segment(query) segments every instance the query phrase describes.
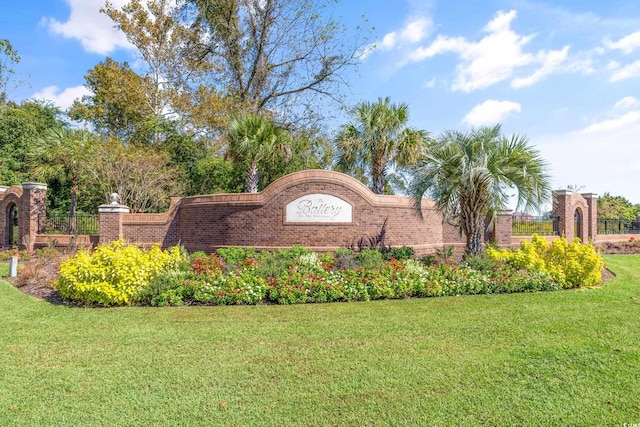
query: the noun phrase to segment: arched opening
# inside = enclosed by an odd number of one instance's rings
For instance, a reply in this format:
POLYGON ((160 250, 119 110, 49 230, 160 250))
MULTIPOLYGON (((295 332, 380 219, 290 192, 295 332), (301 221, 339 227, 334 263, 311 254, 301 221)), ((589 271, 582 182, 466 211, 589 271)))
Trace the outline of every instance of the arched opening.
POLYGON ((18 216, 18 209, 16 204, 10 204, 7 209, 6 220, 5 245, 11 247, 18 246, 19 239, 18 216))
POLYGON ((582 240, 583 242, 582 227, 582 219, 583 221, 581 209, 577 208, 574 214, 574 237, 576 237, 582 240))

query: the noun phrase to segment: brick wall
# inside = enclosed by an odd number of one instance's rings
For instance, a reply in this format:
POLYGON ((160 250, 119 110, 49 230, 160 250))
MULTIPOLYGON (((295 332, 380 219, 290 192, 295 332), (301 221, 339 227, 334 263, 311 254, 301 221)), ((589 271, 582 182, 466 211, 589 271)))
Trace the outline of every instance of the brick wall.
POLYGON ((416 214, 411 199, 407 197, 375 195, 355 179, 340 173, 318 170, 295 173, 277 180, 261 193, 219 194, 174 199, 168 212, 164 214, 123 214, 123 235, 128 240, 139 243, 161 242, 165 246, 179 243, 191 251, 197 250, 212 251, 220 247, 231 246, 249 246, 268 249, 301 245, 320 251, 332 250, 344 246, 354 246, 375 238, 384 232, 386 245, 399 246, 405 245, 412 246, 419 253, 433 252, 434 248, 442 246, 443 228, 440 217, 433 208, 433 202, 425 200, 422 207, 423 219, 416 214), (340 198, 353 207, 353 221, 349 223, 286 223, 285 205, 307 194, 327 194, 340 198))

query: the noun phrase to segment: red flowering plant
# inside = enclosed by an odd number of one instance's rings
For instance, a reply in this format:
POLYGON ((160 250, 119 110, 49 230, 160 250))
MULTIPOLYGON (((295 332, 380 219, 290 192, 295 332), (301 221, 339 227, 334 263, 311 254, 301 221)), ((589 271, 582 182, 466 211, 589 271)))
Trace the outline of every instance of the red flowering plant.
POLYGON ((208 256, 198 256, 191 259, 191 267, 195 273, 199 276, 203 276, 209 278, 213 278, 218 276, 222 273, 223 266, 222 262, 219 256, 215 254, 211 254, 208 256))

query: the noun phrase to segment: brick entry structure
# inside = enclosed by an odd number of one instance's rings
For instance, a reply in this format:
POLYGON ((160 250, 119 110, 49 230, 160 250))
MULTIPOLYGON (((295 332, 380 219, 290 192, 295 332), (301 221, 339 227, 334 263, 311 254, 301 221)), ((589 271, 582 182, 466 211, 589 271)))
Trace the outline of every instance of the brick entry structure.
POLYGON ((20 249, 33 250, 37 234, 43 233, 46 217, 46 185, 38 183, 23 183, 25 184, 8 187, 0 186, 0 247, 9 248, 16 246, 20 249))
POLYGON ((387 246, 411 246, 419 254, 430 253, 446 244, 464 248, 464 238, 452 226, 442 223, 441 216, 435 211, 433 201, 424 199, 422 206, 422 218, 416 213, 411 197, 376 195, 354 178, 341 173, 323 170, 307 170, 288 175, 277 180, 260 193, 216 194, 172 199, 168 212, 161 214, 122 214, 122 235, 126 240, 142 244, 160 242, 164 246, 180 244, 190 251, 200 250, 211 252, 221 247, 238 246, 249 246, 259 249, 273 249, 301 245, 320 252, 334 250, 340 247, 365 245, 382 237, 387 246), (327 215, 330 209, 350 209, 350 216, 337 221, 330 217, 322 218, 322 208, 327 215), (312 213, 305 218, 289 217, 305 209, 312 213))
MULTIPOLYGON (((221 247, 242 246, 260 249, 273 249, 302 245, 318 252, 331 251, 341 247, 367 247, 383 239, 384 246, 411 246, 418 256, 430 253, 444 246, 454 246, 458 252, 464 251, 465 239, 452 225, 443 222, 432 200, 422 199, 422 216, 417 214, 411 197, 376 195, 356 179, 341 173, 323 170, 308 170, 290 174, 275 181, 260 193, 214 194, 171 199, 169 211, 158 214, 132 214, 127 207, 115 203, 99 206, 100 235, 98 241, 100 245, 120 238, 145 246, 160 242, 162 248, 180 244, 190 251, 212 252, 221 247)), ((44 233, 46 185, 27 182, 20 186, 0 187, 0 247, 10 247, 13 240, 22 249, 33 249, 37 234, 44 233), (16 212, 18 226, 11 228, 11 222, 16 212)), ((571 240, 575 237, 595 241, 597 230, 597 200, 594 194, 581 194, 562 190, 554 192, 554 215, 559 217, 560 234, 571 240)), ((504 248, 512 245, 512 219, 510 210, 499 214, 486 235, 504 248)), ((46 242, 46 236, 40 235, 41 241, 46 242)))
POLYGON ((580 238, 583 242, 596 241, 597 229, 597 195, 592 193, 579 193, 566 190, 558 190, 553 192, 553 211, 555 216, 559 217, 559 223, 560 235, 564 235, 570 242, 576 237, 580 238))

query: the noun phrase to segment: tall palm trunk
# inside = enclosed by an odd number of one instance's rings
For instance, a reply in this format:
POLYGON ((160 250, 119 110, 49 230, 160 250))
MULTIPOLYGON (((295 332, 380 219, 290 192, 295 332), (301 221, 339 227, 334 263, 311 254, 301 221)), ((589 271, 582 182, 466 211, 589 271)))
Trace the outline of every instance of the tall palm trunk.
POLYGON ((246 178, 247 192, 252 193, 257 193, 258 191, 259 178, 258 169, 258 165, 256 160, 251 160, 246 178))
POLYGON ((484 233, 485 221, 487 214, 487 201, 488 196, 484 185, 480 182, 476 181, 470 188, 465 188, 460 199, 461 210, 460 215, 463 231, 466 237, 466 241, 465 256, 474 256, 483 253, 482 238, 484 233))
POLYGON ((372 167, 372 191, 376 194, 384 194, 384 189, 386 180, 385 161, 382 157, 374 157, 374 161, 372 167))

